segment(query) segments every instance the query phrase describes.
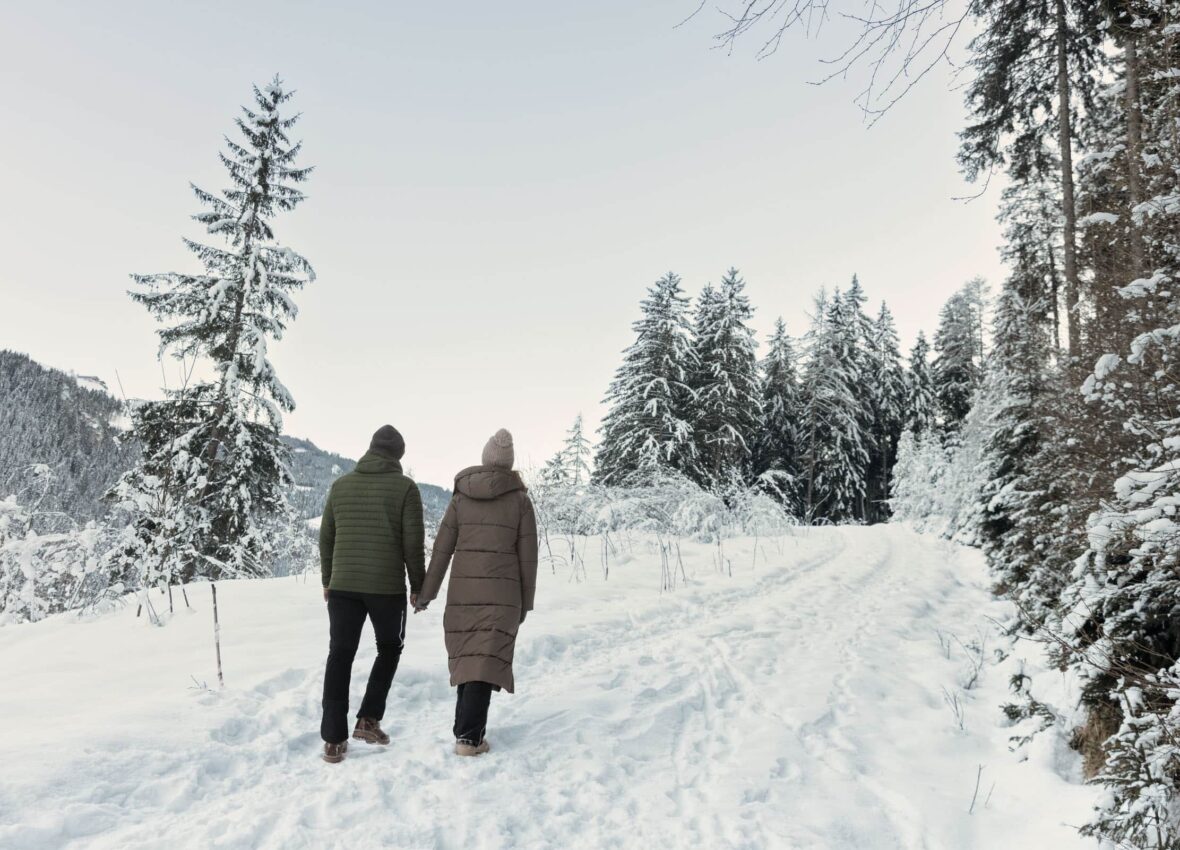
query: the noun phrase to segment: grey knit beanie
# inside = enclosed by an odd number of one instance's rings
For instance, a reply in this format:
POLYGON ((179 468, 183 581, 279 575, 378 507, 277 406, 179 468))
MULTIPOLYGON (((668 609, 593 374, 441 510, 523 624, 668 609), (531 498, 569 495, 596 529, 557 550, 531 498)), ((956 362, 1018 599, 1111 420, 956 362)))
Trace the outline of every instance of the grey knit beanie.
POLYGON ((400 461, 404 455, 405 445, 402 435, 392 425, 384 425, 375 432, 370 443, 370 450, 375 451, 384 455, 400 461))
POLYGON ((514 466, 514 448, 512 434, 505 429, 500 429, 491 437, 483 449, 482 458, 482 465, 510 469, 514 466))

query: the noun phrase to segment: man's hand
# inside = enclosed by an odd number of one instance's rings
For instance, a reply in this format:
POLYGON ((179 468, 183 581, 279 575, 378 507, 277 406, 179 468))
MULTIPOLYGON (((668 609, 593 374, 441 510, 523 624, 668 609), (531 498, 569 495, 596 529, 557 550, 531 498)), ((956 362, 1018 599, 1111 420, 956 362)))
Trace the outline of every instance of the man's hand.
POLYGON ((411 593, 410 598, 410 603, 415 614, 421 611, 425 611, 427 607, 425 604, 420 606, 418 601, 419 597, 417 593, 411 593))
POLYGON ((329 599, 329 590, 327 587, 323 588, 323 598, 326 603, 329 599))

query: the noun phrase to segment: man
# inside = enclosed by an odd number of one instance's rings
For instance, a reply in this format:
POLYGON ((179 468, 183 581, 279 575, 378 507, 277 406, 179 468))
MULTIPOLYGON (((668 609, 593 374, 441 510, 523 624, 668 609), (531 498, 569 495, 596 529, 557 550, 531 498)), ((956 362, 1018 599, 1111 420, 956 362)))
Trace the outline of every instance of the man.
POLYGON ((389 424, 375 432, 368 451, 359 461, 355 470, 334 481, 324 508, 319 540, 323 592, 330 620, 330 649, 325 672, 321 732, 324 743, 323 760, 329 763, 341 763, 348 748, 347 717, 351 669, 366 616, 372 623, 377 645, 377 653, 352 737, 374 744, 388 744, 390 739, 379 726, 404 643, 407 604, 406 585, 407 576, 414 605, 424 577, 424 528, 421 496, 416 483, 402 473, 400 461, 406 449, 402 435, 389 424))

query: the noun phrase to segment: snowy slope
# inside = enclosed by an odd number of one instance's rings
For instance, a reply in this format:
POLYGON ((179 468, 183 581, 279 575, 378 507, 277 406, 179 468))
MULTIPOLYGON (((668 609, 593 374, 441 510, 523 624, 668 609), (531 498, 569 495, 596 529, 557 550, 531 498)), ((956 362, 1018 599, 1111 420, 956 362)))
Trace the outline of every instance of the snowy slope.
MULTIPOLYGON (((726 572, 717 571, 715 546, 685 546, 688 586, 661 594, 658 555, 641 540, 612 562, 609 581, 592 572, 580 584, 545 572, 518 647, 518 694, 494 696, 489 734, 492 754, 463 762, 449 754, 453 691, 447 686, 439 610, 411 617, 404 656, 385 721, 394 743, 385 749, 356 744, 343 766, 318 761, 318 705, 327 640, 326 617, 315 577, 219 584, 226 689, 197 690, 191 677, 215 686, 208 587, 190 590, 194 608, 157 629, 135 619, 133 607, 83 623, 63 617, 0 631, 0 847, 434 848, 1058 848, 1089 847, 1065 824, 1084 822, 1094 792, 1062 777, 1076 772, 1076 759, 1045 734, 1028 760, 1009 752, 998 705, 1006 700, 1007 667, 987 663, 970 691, 972 639, 1000 644, 987 618, 1004 614, 988 594, 980 556, 896 526, 800 531, 795 537, 759 542, 726 541, 726 572), (962 729, 950 705, 959 699, 962 729)), ((366 642, 353 679, 354 707, 373 648, 366 642)), ((597 541, 588 541, 587 563, 597 563, 597 541)))

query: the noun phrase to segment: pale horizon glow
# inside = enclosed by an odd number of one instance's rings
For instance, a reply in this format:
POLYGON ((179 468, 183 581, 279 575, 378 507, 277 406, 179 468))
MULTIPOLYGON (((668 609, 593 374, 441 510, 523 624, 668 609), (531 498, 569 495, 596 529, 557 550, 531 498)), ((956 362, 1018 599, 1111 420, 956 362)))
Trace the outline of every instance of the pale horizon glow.
POLYGON ((514 431, 519 467, 544 464, 580 411, 592 432, 646 287, 670 269, 680 274, 690 295, 734 265, 747 281, 760 340, 781 314, 795 337, 804 332, 813 294, 860 276, 874 313, 881 298, 891 305, 906 352, 919 329, 932 333, 944 298, 977 274, 996 290, 1002 278, 995 187, 970 204, 952 199, 977 191, 959 176, 954 158, 964 110, 946 75, 932 74, 870 130, 852 103, 858 80, 809 86, 837 41, 789 39, 775 56, 757 62, 753 40, 731 56, 710 47, 724 21, 708 9, 678 29, 697 0, 592 4, 445 5, 261 3, 168 7, 140 2, 24 4, 11 8, 0 41, 0 77, 8 131, 0 142, 0 178, 3 182, 0 347, 21 351, 50 366, 100 378, 132 398, 158 397, 161 382, 154 323, 126 294, 130 273, 198 270, 180 237, 204 238, 189 182, 214 190, 226 183, 216 155, 240 104, 278 70, 296 94, 305 164, 315 166, 303 207, 275 221, 278 239, 311 260, 319 279, 296 298, 302 314, 271 352, 280 377, 298 402, 284 429, 332 451, 357 458, 378 426, 391 422, 407 439, 406 465, 422 480, 447 486, 456 470, 477 462, 485 439, 500 426, 514 431))

